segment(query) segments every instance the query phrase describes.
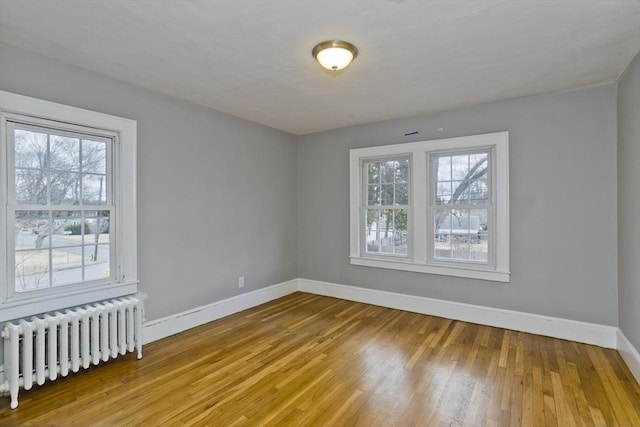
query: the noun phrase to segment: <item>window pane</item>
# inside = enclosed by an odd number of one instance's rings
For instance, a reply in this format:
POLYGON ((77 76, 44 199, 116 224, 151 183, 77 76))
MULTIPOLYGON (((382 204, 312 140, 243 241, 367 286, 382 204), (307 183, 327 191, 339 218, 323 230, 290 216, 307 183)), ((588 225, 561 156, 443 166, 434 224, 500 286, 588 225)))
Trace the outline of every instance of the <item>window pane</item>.
POLYGON ((102 174, 106 174, 107 150, 107 146, 106 142, 86 140, 83 140, 82 145, 82 168, 84 172, 102 174))
POLYGON ((469 155, 456 155, 451 157, 451 176, 453 180, 461 180, 465 178, 468 174, 469 170, 469 155))
POLYGON ((16 211, 15 234, 16 273, 15 290, 21 292, 52 286, 59 286, 81 282, 85 280, 96 280, 110 277, 110 243, 109 239, 110 225, 110 211, 80 211, 58 210, 56 211, 16 211))
POLYGON ((107 142, 88 140, 82 140, 72 137, 17 129, 15 133, 15 159, 16 167, 15 174, 16 202, 20 204, 63 205, 63 204, 78 205, 82 199, 83 204, 96 205, 106 205, 107 183, 106 176, 107 162, 107 142), (81 177, 80 170, 85 172, 81 177))
POLYGON ((395 189, 395 196, 394 194, 395 199, 394 204, 397 205, 407 205, 408 203, 408 184, 400 183, 401 184, 396 184, 395 189))
POLYGON ((368 192, 367 205, 380 205, 381 201, 380 198, 380 186, 377 184, 371 184, 369 185, 368 186, 368 192))
POLYGON ((50 283, 49 274, 49 250, 34 250, 32 251, 17 251, 15 254, 15 292, 22 292, 49 287, 50 283))
POLYGON ((451 159, 450 155, 445 157, 439 157, 437 160, 437 180, 443 182, 451 180, 451 159))
POLYGON ((52 170, 66 171, 68 172, 73 171, 78 172, 80 169, 80 161, 79 157, 80 153, 80 139, 57 135, 51 135, 50 140, 50 166, 52 170))
POLYGON ((393 183, 395 179, 396 163, 398 162, 392 161, 384 161, 386 162, 381 162, 380 166, 381 172, 381 181, 384 183, 393 183))
POLYGON ((482 165, 486 166, 486 162, 488 157, 488 153, 477 153, 473 154, 469 154, 469 162, 470 170, 475 173, 478 169, 477 166, 482 166, 482 165))
POLYGON ((106 244, 101 244, 85 246, 85 280, 97 280, 110 278, 111 274, 109 260, 110 262, 110 247, 108 243, 106 244))
POLYGON ((382 184, 381 187, 381 204, 384 205, 391 205, 393 204, 394 196, 394 185, 392 184, 382 184))
POLYGON ((469 260, 469 254, 470 240, 468 234, 452 234, 452 243, 453 247, 452 256, 453 259, 462 260, 469 260))
POLYGON ((409 203, 409 197, 408 193, 409 183, 409 159, 404 159, 402 160, 398 160, 394 162, 396 170, 395 174, 395 178, 394 185, 395 183, 394 196, 394 205, 405 205, 409 203))
POLYGON ((407 255, 408 251, 407 232, 407 209, 368 209, 367 214, 366 243, 366 251, 370 253, 407 255))
POLYGON ((399 176, 397 180, 397 181, 405 183, 408 183, 409 179, 409 161, 406 159, 402 160, 398 160, 398 166, 399 176))
POLYGON ((469 187, 468 192, 468 204, 474 205, 479 204, 484 204, 488 203, 489 197, 489 189, 487 181, 486 176, 479 179, 472 181, 469 187))
POLYGON ((82 218, 82 211, 52 211, 51 243, 52 247, 78 246, 82 244, 81 230, 82 218))
POLYGON ((488 242, 487 238, 488 228, 488 209, 469 210, 465 209, 440 209, 435 211, 434 218, 434 257, 442 259, 470 261, 488 263, 488 242))
POLYGON ((29 249, 35 249, 35 230, 38 217, 37 219, 38 212, 34 212, 16 211, 16 218, 14 226, 15 248, 16 250, 29 249))
POLYGON ((82 205, 102 205, 106 204, 107 181, 105 175, 89 174, 83 174, 82 185, 82 205))
POLYGON ((15 166, 18 168, 26 168, 45 169, 47 162, 47 134, 25 130, 17 129, 14 131, 15 145, 15 166))
MULTIPOLYGON (((478 230, 475 235, 472 234, 472 244, 469 251, 472 252, 471 260, 487 263, 489 262, 489 246, 488 235, 489 231, 488 214, 488 209, 478 209, 476 210, 471 210, 470 217, 472 218, 478 218, 478 230)), ((475 229, 472 229, 470 233, 474 233, 475 229)))
POLYGON ((47 205, 47 183, 48 181, 46 171, 39 169, 15 169, 15 196, 17 204, 30 204, 47 205))
POLYGON ((79 204, 80 174, 71 172, 57 171, 52 170, 50 173, 50 204, 55 205, 67 204, 70 205, 75 205, 79 204))
POLYGON ((436 195, 436 201, 435 199, 436 204, 446 204, 450 203, 452 191, 451 190, 451 183, 449 180, 444 182, 437 182, 436 195))
POLYGON ((85 280, 96 280, 110 278, 110 239, 110 211, 94 211, 86 216, 86 223, 84 239, 85 249, 85 280))
POLYGON ((73 284, 82 282, 82 275, 81 256, 68 254, 66 255, 70 258, 66 258, 62 251, 53 251, 53 257, 52 286, 60 286, 73 284))
POLYGON ((468 194, 466 190, 468 187, 468 181, 451 181, 452 190, 451 199, 450 203, 457 204, 467 204, 468 194))
POLYGON ((82 282, 83 257, 82 246, 73 246, 69 247, 52 248, 52 285, 55 286, 82 282))
POLYGON ((49 247, 49 238, 52 231, 50 220, 50 212, 46 211, 16 211, 16 249, 40 249, 49 247))
POLYGON ((437 157, 435 163, 437 180, 435 184, 435 203, 439 205, 446 204, 487 204, 489 200, 489 191, 487 178, 488 174, 488 153, 476 153, 472 154, 460 154, 448 156, 437 157))
POLYGON ((409 160, 407 159, 366 163, 367 175, 367 205, 383 205, 387 206, 396 205, 405 205, 409 204, 409 160))
POLYGON ((85 213, 84 244, 109 243, 110 223, 110 211, 91 211, 85 213))
POLYGON ((380 180, 380 165, 379 161, 374 163, 367 163, 367 174, 368 182, 371 183, 378 183, 380 180))

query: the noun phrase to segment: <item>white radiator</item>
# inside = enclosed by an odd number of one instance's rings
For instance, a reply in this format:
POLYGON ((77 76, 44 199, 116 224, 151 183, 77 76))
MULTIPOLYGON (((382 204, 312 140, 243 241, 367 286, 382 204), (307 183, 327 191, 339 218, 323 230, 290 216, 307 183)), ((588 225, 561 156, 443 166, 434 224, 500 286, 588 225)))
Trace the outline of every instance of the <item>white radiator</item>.
POLYGON ((110 359, 137 350, 137 358, 142 358, 142 336, 143 302, 134 296, 96 303, 41 316, 14 321, 6 324, 1 333, 4 343, 4 356, 5 380, 0 386, 0 394, 10 394, 12 409, 18 407, 18 391, 21 386, 26 390, 31 389, 34 383, 42 385, 47 378, 52 381, 59 375, 64 377, 69 374, 110 359))

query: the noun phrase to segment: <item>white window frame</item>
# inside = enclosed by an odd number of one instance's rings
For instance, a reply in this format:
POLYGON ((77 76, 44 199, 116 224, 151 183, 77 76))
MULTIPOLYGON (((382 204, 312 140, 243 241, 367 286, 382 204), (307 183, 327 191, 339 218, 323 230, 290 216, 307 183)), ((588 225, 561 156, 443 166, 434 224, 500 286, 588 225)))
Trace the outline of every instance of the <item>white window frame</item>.
POLYGON ((507 131, 478 135, 427 141, 362 148, 350 150, 350 264, 355 265, 486 280, 502 282, 510 282, 509 261, 509 178, 508 151, 509 135, 507 131), (430 209, 431 186, 433 185, 430 168, 430 156, 434 154, 471 151, 489 150, 491 154, 490 178, 493 204, 491 208, 493 227, 489 230, 491 242, 489 264, 480 264, 472 262, 435 260, 433 256, 433 231, 430 209), (407 156, 411 157, 410 166, 411 198, 408 215, 411 219, 408 252, 411 256, 404 258, 378 256, 370 256, 363 251, 362 233, 364 217, 361 213, 364 198, 362 166, 363 161, 378 158, 396 157, 407 156))
MULTIPOLYGON (((136 160, 137 121, 11 93, 0 91, 0 192, 0 273, 0 322, 116 297, 138 293, 137 262, 136 160), (85 131, 93 128, 97 134, 114 136, 111 154, 112 160, 112 189, 115 196, 115 242, 111 250, 115 268, 111 280, 82 283, 75 285, 52 287, 45 291, 15 292, 13 257, 14 224, 8 218, 9 189, 15 184, 9 180, 10 168, 13 162, 10 156, 12 152, 7 133, 10 121, 17 121, 38 126, 53 126, 62 129, 85 131)), ((98 205, 94 210, 101 210, 98 205)))
MULTIPOLYGON (((393 254, 369 252, 366 249, 366 226, 360 228, 360 247, 361 253, 366 254, 367 257, 376 258, 410 259, 412 256, 409 245, 407 254, 393 254)), ((412 159, 410 154, 396 156, 384 157, 362 158, 360 163, 361 171, 361 176, 365 177, 366 171, 366 164, 370 162, 377 162, 399 160, 408 160, 409 170, 411 170, 412 159)), ((362 203, 360 203, 360 217, 366 222, 367 210, 371 208, 378 209, 384 209, 384 206, 377 205, 367 206, 368 183, 366 179, 362 179, 362 203)), ((409 177, 408 194, 408 205, 391 205, 387 207, 390 209, 407 209, 407 231, 408 239, 412 234, 412 217, 408 209, 411 203, 412 196, 412 186, 411 177, 409 177)))

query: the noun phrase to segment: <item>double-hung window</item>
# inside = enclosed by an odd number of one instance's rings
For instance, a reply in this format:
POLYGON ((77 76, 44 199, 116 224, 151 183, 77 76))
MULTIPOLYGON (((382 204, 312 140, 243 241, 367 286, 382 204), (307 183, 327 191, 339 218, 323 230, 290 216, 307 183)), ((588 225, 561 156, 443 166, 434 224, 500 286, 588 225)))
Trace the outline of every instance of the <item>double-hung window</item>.
POLYGON ((499 281, 509 281, 508 158, 508 132, 501 132, 474 136, 372 147, 350 150, 351 198, 351 264, 358 265, 499 281))
POLYGON ((4 92, 0 92, 2 106, 0 157, 3 172, 0 178, 0 191, 3 213, 0 223, 2 275, 0 279, 0 321, 59 309, 80 304, 137 292, 135 257, 135 150, 135 122, 128 120, 4 92))
POLYGON ((481 266, 490 265, 490 232, 494 229, 493 220, 492 181, 490 172, 492 164, 492 149, 447 153, 434 153, 429 156, 431 175, 431 185, 429 185, 429 212, 430 230, 433 230, 433 242, 429 246, 429 260, 459 262, 481 266))
POLYGON ((408 208, 410 195, 409 180, 409 158, 397 158, 395 159, 375 159, 363 161, 366 202, 363 206, 363 214, 366 218, 366 226, 362 228, 363 236, 363 252, 369 255, 379 255, 395 257, 408 257, 408 208))

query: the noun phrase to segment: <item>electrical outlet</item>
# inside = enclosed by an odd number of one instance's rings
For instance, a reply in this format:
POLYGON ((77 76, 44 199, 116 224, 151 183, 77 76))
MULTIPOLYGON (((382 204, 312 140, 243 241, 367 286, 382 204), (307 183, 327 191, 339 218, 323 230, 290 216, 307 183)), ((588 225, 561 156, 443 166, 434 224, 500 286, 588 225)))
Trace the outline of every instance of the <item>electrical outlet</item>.
POLYGON ((239 277, 238 282, 238 286, 239 288, 243 288, 245 284, 245 280, 244 276, 240 276, 242 277, 239 277))

